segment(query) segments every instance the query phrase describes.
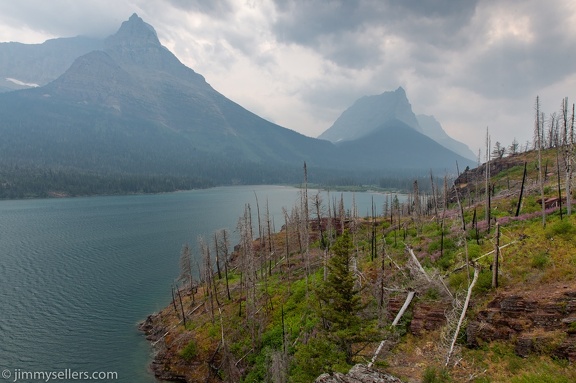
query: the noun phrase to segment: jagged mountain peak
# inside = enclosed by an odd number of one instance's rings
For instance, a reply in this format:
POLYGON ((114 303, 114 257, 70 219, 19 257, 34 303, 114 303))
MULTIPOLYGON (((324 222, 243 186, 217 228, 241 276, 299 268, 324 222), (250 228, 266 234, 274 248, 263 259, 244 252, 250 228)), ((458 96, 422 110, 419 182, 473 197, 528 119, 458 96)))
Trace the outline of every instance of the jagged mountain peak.
POLYGON ((334 142, 347 141, 357 139, 366 136, 383 125, 396 121, 400 121, 409 127, 420 132, 421 130, 405 91, 402 87, 398 87, 395 91, 388 91, 378 95, 365 96, 357 100, 352 106, 345 110, 329 129, 322 133, 318 138, 325 139, 334 142))
POLYGON ((107 38, 104 45, 109 49, 119 45, 123 46, 127 45, 132 46, 141 46, 152 45, 161 46, 159 39, 155 30, 151 25, 147 23, 135 13, 126 21, 124 21, 118 31, 113 35, 107 38))
MULTIPOLYGON (((155 29, 135 13, 126 21, 124 21, 119 29, 116 33, 105 40, 104 47, 104 51, 110 55, 116 62, 133 74, 142 70, 147 71, 159 71, 181 79, 187 79, 201 86, 206 85, 204 77, 198 74, 191 69, 182 64, 176 56, 160 43, 155 29)), ((142 75, 147 76, 149 72, 142 75)))

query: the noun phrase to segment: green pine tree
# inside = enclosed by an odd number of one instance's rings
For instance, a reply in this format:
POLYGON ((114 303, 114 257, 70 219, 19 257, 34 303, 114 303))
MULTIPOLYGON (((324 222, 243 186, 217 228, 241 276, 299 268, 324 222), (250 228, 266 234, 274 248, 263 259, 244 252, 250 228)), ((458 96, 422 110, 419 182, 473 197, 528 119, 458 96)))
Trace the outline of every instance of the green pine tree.
POLYGON ((328 263, 328 277, 316 292, 320 303, 320 314, 326 331, 345 354, 347 363, 352 363, 352 345, 363 338, 363 328, 359 312, 365 307, 361 301, 360 290, 355 287, 356 280, 351 265, 353 246, 350 234, 346 231, 336 241, 331 250, 333 254, 328 263))

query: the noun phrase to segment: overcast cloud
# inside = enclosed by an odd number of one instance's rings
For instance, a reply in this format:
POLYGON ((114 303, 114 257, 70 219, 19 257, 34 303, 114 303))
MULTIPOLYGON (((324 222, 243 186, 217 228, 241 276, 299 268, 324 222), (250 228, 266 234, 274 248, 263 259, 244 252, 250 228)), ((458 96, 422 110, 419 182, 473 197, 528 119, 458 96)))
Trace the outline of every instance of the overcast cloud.
POLYGON ((434 115, 450 135, 466 143, 476 153, 483 145, 486 127, 490 129, 493 143, 498 141, 508 146, 515 137, 522 145, 532 137, 535 96, 540 94, 543 112, 558 111, 563 96, 574 103, 576 95, 576 3, 570 0, 453 1, 449 0, 293 0, 230 0, 226 1, 176 0, 82 0, 21 0, 0 2, 0 41, 41 42, 48 38, 82 35, 106 36, 115 32, 122 22, 135 12, 155 28, 162 43, 187 65, 204 76, 215 89, 250 110, 278 124, 314 137, 326 130, 342 112, 358 98, 404 87, 415 112, 434 115))

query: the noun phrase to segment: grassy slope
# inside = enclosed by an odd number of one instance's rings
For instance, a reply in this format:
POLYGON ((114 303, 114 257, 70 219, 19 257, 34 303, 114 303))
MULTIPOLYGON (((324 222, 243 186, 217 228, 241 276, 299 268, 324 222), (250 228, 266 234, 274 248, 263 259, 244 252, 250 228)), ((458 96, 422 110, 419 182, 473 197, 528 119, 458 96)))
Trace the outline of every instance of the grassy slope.
MULTIPOLYGON (((466 269, 454 270, 465 264, 466 257, 474 259, 493 250, 494 231, 487 232, 484 217, 483 168, 467 172, 459 185, 467 228, 466 232, 462 231, 457 207, 453 203, 446 211, 430 209, 418 216, 404 208, 399 218, 397 212, 377 219, 377 257, 371 261, 370 251, 371 219, 347 219, 347 227, 354 232, 359 284, 363 285, 362 298, 367 307, 359 314, 364 324, 365 342, 356 343, 354 362, 367 363, 381 340, 388 340, 375 365, 408 381, 501 382, 567 382, 576 380, 576 370, 567 360, 555 359, 544 352, 523 359, 515 355, 513 345, 502 341, 487 343, 476 349, 467 349, 460 340, 458 350, 449 367, 444 369, 447 342, 443 338, 446 328, 425 331, 416 336, 409 332, 411 309, 396 328, 389 326, 395 314, 389 304, 379 308, 381 267, 384 263, 385 302, 402 299, 408 289, 417 290, 416 304, 450 304, 448 295, 437 281, 428 285, 409 262, 405 246, 411 246, 430 276, 441 276, 453 295, 463 296, 468 284, 466 269), (440 220, 444 216, 444 240, 442 244, 440 220), (478 221, 476 228, 472 223, 475 209, 478 221)), ((312 230, 309 262, 300 252, 295 227, 289 224, 288 236, 290 255, 286 257, 286 231, 274 235, 272 245, 261 246, 259 241, 254 242, 258 280, 252 298, 241 285, 241 256, 238 252, 231 262, 233 270, 230 275, 231 300, 226 298, 224 278, 216 280, 219 308, 215 301, 213 313, 203 286, 193 297, 184 295, 184 307, 189 312, 187 326, 183 327, 171 304, 155 318, 156 333, 166 335, 157 345, 160 351, 160 368, 187 377, 188 381, 235 381, 241 376, 245 382, 275 381, 310 382, 322 371, 345 371, 349 368, 334 336, 324 330, 316 293, 323 280, 323 251, 319 249, 318 232, 312 230), (308 279, 305 271, 307 262, 311 265, 308 279), (275 255, 267 255, 271 246, 275 255)), ((494 191, 491 214, 500 224, 501 236, 500 245, 508 245, 502 252, 499 289, 491 289, 490 255, 477 260, 482 269, 468 316, 472 317, 498 294, 519 290, 537 297, 558 284, 575 288, 576 264, 575 244, 576 222, 574 215, 560 219, 558 210, 549 212, 544 229, 540 212, 536 153, 526 153, 504 159, 492 169, 494 191), (520 217, 514 219, 524 161, 528 164, 528 173, 520 217)), ((545 153, 547 171, 546 197, 556 196, 556 153, 552 151, 545 153)))

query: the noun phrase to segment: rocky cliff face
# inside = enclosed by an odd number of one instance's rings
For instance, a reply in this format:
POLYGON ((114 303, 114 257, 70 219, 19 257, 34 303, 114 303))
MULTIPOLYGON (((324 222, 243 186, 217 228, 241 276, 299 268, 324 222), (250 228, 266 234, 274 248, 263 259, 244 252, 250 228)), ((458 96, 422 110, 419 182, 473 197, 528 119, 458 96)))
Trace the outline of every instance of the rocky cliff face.
POLYGON ((516 353, 520 356, 526 356, 532 353, 552 354, 558 357, 567 359, 572 362, 576 361, 576 284, 570 285, 559 285, 545 286, 538 290, 509 292, 504 292, 495 297, 469 324, 467 330, 467 346, 472 347, 478 347, 484 343, 499 340, 514 342, 516 353))

